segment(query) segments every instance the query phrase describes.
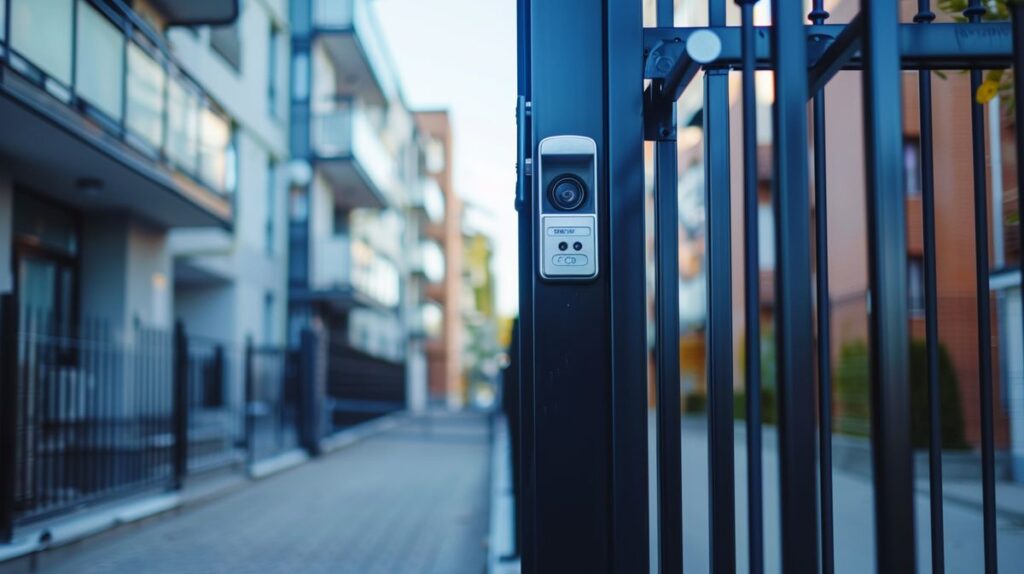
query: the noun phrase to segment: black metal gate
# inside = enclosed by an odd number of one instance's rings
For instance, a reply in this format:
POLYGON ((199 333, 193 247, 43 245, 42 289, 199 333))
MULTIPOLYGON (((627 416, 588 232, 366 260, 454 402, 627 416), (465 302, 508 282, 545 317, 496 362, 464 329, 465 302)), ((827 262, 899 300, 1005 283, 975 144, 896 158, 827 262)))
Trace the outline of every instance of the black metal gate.
MULTIPOLYGON (((1013 22, 982 22, 988 4, 967 0, 961 23, 936 23, 929 0, 919 0, 913 22, 901 23, 898 1, 860 0, 860 13, 846 24, 830 24, 821 0, 806 14, 804 0, 771 0, 771 26, 754 27, 754 0, 737 0, 740 26, 727 25, 727 0, 707 0, 707 27, 673 28, 673 0, 655 0, 657 27, 643 27, 641 0, 519 0, 519 175, 516 196, 520 237, 519 421, 519 536, 524 572, 646 573, 651 567, 649 540, 656 535, 659 572, 682 572, 682 526, 679 391, 677 100, 694 78, 702 80, 706 249, 710 570, 735 572, 737 551, 734 469, 734 356, 761 357, 758 336, 745 337, 742 350, 734 348, 730 181, 733 162, 743 166, 743 314, 748 333, 760 333, 755 70, 775 72, 772 112, 771 200, 774 225, 774 280, 779 482, 781 572, 833 572, 831 343, 825 162, 825 87, 841 69, 862 73, 868 269, 871 440, 877 572, 915 572, 914 487, 910 416, 909 351, 901 70, 918 70, 928 396, 931 571, 944 572, 936 253, 931 77, 938 70, 969 70, 971 90, 961 100, 971 116, 971 140, 957 143, 973 163, 979 379, 985 573, 997 570, 989 236, 983 106, 976 98, 985 72, 1024 62, 1024 7, 1008 1, 1013 22), (646 293, 644 141, 654 141, 654 314, 648 319, 646 293), (654 341, 657 408, 654 493, 648 490, 647 354, 649 321, 654 341), (742 158, 732 159, 730 149, 729 74, 741 74, 742 158), (655 500, 656 528, 649 528, 649 496, 655 500)), ((764 571, 764 523, 762 481, 761 368, 756 360, 745 365, 748 523, 747 561, 751 572, 764 571)), ((1024 166, 1024 119, 1016 114, 1017 168, 1024 166)), ((1016 98, 1024 97, 1024 79, 1014 76, 1016 98)))

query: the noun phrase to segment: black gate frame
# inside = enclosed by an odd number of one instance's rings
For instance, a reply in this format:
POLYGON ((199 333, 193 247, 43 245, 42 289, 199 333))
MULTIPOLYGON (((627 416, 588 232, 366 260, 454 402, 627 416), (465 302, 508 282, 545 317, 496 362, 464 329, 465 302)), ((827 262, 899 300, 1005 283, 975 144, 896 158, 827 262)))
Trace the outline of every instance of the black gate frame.
MULTIPOLYGON (((929 0, 919 0, 914 23, 900 23, 896 1, 861 0, 861 11, 849 24, 830 24, 821 0, 805 15, 802 0, 773 0, 771 27, 753 27, 753 0, 740 0, 742 26, 726 26, 726 0, 709 0, 707 28, 673 28, 673 0, 657 0, 657 28, 643 28, 640 0, 519 0, 518 179, 516 195, 520 242, 520 477, 519 526, 524 572, 612 572, 630 574, 649 571, 648 526, 643 140, 655 141, 655 191, 657 458, 658 553, 661 573, 682 572, 678 341, 675 102, 697 72, 703 70, 708 270, 708 353, 711 570, 735 572, 735 546, 729 124, 728 73, 743 73, 744 228, 756 226, 756 147, 753 71, 773 70, 787 81, 777 82, 773 112, 773 203, 775 234, 782 571, 832 573, 831 421, 828 271, 812 275, 808 148, 808 101, 812 103, 815 198, 814 267, 827 270, 824 85, 840 70, 863 71, 870 305, 872 442, 878 572, 913 572, 915 563, 903 186, 901 70, 919 70, 930 438, 932 570, 943 572, 942 514, 931 99, 931 70, 970 70, 972 117, 982 439, 985 572, 996 573, 996 552, 991 339, 983 107, 973 99, 985 69, 1024 68, 1024 7, 1011 1, 1012 22, 982 22, 982 1, 969 0, 965 23, 935 23, 929 0), (533 155, 544 137, 567 134, 592 137, 598 144, 600 276, 591 283, 556 284, 540 279, 536 267, 533 155), (709 29, 721 40, 721 53, 710 62, 696 63, 685 50, 690 35, 709 29), (818 365, 805 357, 814 348, 818 365)), ((761 467, 760 382, 756 361, 746 365, 750 572, 763 571, 761 467)), ((745 233, 744 291, 747 332, 759 333, 757 233, 745 233)), ((1016 114, 1018 185, 1024 184, 1024 115, 1016 114)), ((746 337, 746 357, 760 356, 757 337, 746 337)), ((1014 75, 1017 101, 1024 97, 1024 77, 1014 75)))

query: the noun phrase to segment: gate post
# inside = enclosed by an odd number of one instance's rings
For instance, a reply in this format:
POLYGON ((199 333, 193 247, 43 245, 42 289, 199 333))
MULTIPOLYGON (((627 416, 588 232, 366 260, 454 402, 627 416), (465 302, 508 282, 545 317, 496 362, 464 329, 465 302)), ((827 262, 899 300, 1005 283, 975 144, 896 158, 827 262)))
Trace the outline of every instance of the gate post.
POLYGON ((173 345, 173 429, 174 439, 173 462, 173 489, 180 490, 183 486, 185 477, 187 473, 188 453, 188 342, 186 332, 183 324, 180 320, 175 323, 173 345))
POLYGON ((641 3, 631 0, 519 0, 521 126, 529 127, 520 152, 519 197, 521 272, 522 492, 522 571, 534 574, 572 572, 632 574, 649 571, 647 456, 647 361, 643 152, 643 56, 641 3), (596 274, 561 280, 542 277, 543 268, 563 264, 542 257, 546 244, 539 235, 541 207, 548 213, 561 208, 563 217, 579 213, 552 200, 546 183, 558 184, 576 172, 544 171, 538 152, 542 140, 555 136, 575 136, 594 145, 584 156, 579 147, 564 153, 593 164, 595 178, 589 190, 584 180, 581 200, 595 216, 583 248, 592 243, 596 274))
POLYGON ((0 295, 0 543, 11 541, 13 534, 14 508, 14 498, 16 461, 17 403, 17 333, 18 327, 17 304, 14 294, 0 295))
POLYGON ((254 381, 253 366, 254 352, 252 335, 246 337, 244 350, 243 397, 243 420, 245 453, 247 465, 251 468, 255 459, 254 452, 255 445, 254 428, 255 424, 253 411, 254 393, 254 381))
POLYGON ((323 338, 319 332, 307 328, 301 333, 298 360, 298 426, 300 444, 312 457, 321 454, 320 440, 323 436, 323 411, 326 380, 323 338))

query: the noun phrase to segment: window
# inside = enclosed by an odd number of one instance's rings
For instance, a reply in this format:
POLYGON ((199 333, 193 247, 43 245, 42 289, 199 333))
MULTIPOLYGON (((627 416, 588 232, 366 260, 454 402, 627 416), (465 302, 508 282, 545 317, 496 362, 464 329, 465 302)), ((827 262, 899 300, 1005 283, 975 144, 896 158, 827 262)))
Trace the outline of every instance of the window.
POLYGON ((921 192, 920 142, 915 139, 907 139, 904 143, 904 184, 906 197, 918 197, 921 192))
POLYGON ((263 321, 263 337, 264 343, 269 344, 273 343, 275 338, 274 336, 275 332, 274 326, 275 322, 275 300, 273 292, 266 292, 264 298, 263 321))
POLYGON ((66 86, 70 85, 72 72, 72 48, 71 41, 73 37, 73 4, 72 0, 11 0, 10 13, 11 48, 45 74, 66 86))
POLYGON ((268 46, 268 70, 267 89, 268 113, 273 118, 278 118, 281 114, 279 92, 279 63, 281 40, 281 34, 279 29, 275 25, 271 24, 269 33, 268 46))
POLYGON ((775 249, 774 226, 774 216, 771 202, 763 202, 758 204, 758 247, 759 271, 772 271, 775 267, 775 249))
POLYGON ((239 24, 241 20, 241 15, 234 23, 224 26, 210 27, 210 47, 217 53, 236 71, 240 71, 241 67, 242 49, 242 42, 239 24))
POLYGON ((266 177, 266 212, 265 231, 265 253, 268 255, 273 255, 275 251, 276 239, 276 170, 273 161, 268 161, 266 177))
POLYGON ((115 120, 121 120, 123 95, 124 51, 124 40, 122 31, 87 2, 83 0, 78 0, 77 44, 76 57, 76 93, 104 114, 115 120))
POLYGON ((924 271, 922 258, 918 257, 910 257, 908 261, 907 276, 908 302, 908 310, 913 315, 923 314, 925 310, 924 279, 924 271))
POLYGON ((128 48, 128 73, 126 119, 127 127, 146 144, 155 149, 160 147, 164 139, 164 95, 166 80, 166 73, 161 65, 141 47, 133 41, 128 48))

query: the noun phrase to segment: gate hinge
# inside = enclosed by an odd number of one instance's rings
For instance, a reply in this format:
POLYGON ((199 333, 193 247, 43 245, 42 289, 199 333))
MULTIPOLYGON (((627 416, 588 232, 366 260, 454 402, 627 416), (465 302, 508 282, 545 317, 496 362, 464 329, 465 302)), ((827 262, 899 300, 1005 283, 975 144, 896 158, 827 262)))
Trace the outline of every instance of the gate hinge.
POLYGON ((517 126, 517 153, 516 172, 517 176, 516 185, 515 210, 519 211, 526 199, 526 194, 529 187, 528 183, 533 175, 532 158, 527 156, 529 145, 529 124, 532 113, 532 103, 526 100, 524 96, 518 96, 516 112, 517 126))

